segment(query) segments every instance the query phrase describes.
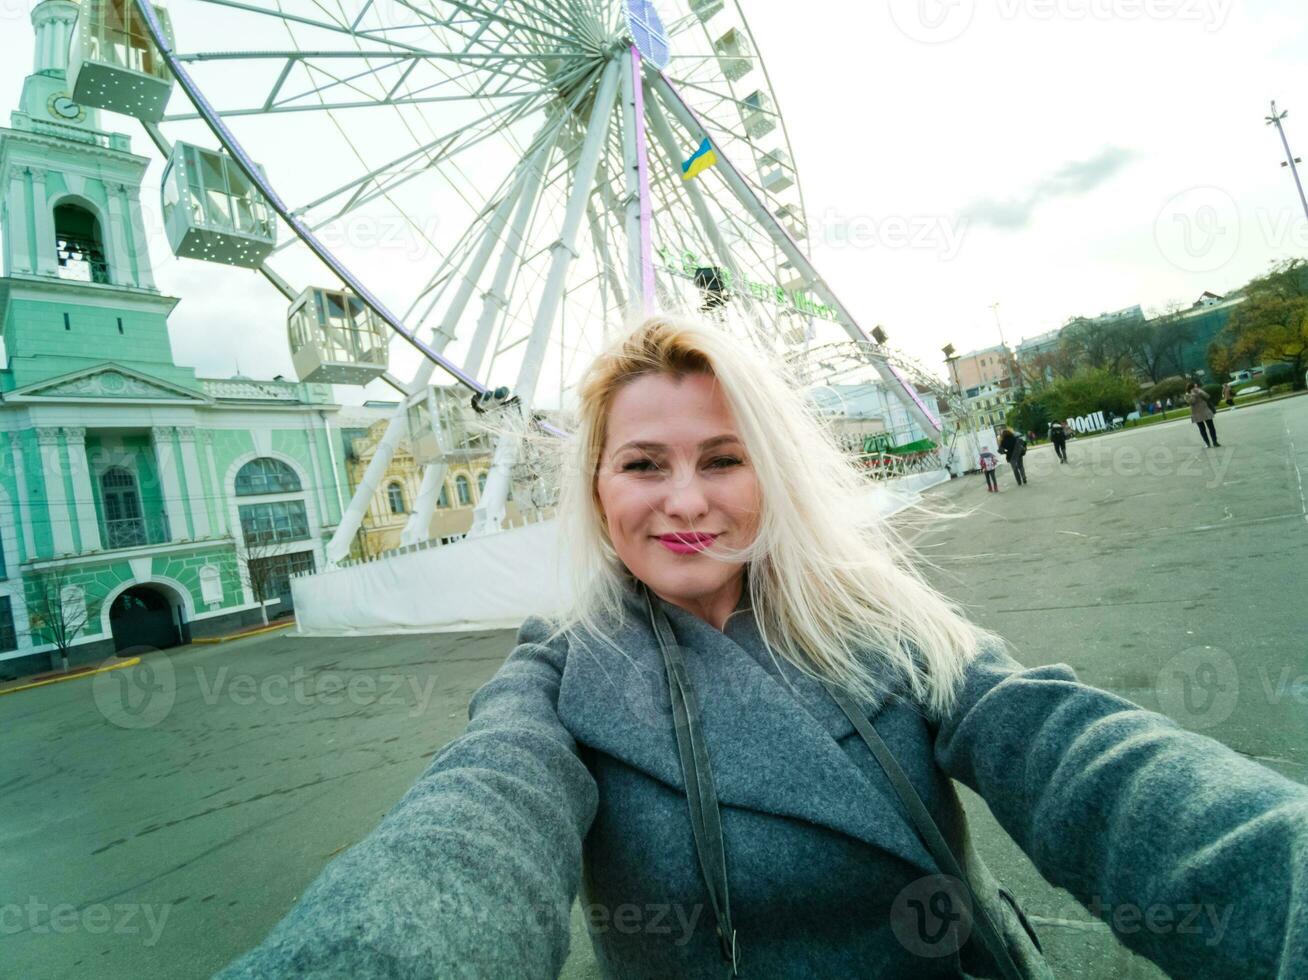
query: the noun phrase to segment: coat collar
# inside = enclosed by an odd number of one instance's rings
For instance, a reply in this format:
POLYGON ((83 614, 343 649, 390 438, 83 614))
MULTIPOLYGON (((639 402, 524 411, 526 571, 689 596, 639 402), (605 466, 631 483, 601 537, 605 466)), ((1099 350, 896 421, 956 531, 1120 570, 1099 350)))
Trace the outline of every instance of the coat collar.
MULTIPOLYGON (((756 626, 747 591, 721 631, 677 606, 662 604, 683 651, 698 705, 720 803, 807 821, 881 848, 932 874, 938 869, 908 822, 888 779, 869 779, 836 741, 852 737, 866 753, 852 724, 820 684, 769 651, 756 626)), ((561 683, 558 706, 560 718, 581 741, 684 793, 685 786, 674 734, 665 668, 641 595, 633 586, 623 594, 623 619, 609 632, 617 650, 588 634, 574 633, 561 683)), ((874 717, 886 705, 863 702, 868 717, 874 717)))

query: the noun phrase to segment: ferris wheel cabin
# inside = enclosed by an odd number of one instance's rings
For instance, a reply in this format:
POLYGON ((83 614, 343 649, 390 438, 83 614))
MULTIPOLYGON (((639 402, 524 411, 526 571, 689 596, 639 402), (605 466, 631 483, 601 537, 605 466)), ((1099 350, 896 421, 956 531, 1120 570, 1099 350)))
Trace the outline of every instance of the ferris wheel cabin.
POLYGON ((705 22, 724 8, 724 0, 690 0, 690 6, 692 11, 701 22, 705 22))
POLYGON ((171 248, 176 255, 256 269, 272 251, 276 241, 276 222, 272 209, 259 191, 229 155, 178 141, 173 147, 161 181, 162 208, 165 227, 171 248))
POLYGON ((743 77, 753 69, 753 50, 744 32, 733 26, 714 42, 714 48, 722 73, 728 80, 735 81, 743 77))
MULTIPOLYGON (((68 72, 72 99, 77 103, 129 115, 145 122, 158 122, 162 119, 174 80, 149 34, 146 24, 132 0, 81 0, 70 46, 68 72)), ((155 12, 171 45, 172 31, 166 10, 155 6, 155 12)))
POLYGON ((301 382, 364 385, 385 373, 388 367, 388 334, 386 325, 357 295, 344 291, 310 287, 302 292, 293 303, 288 314, 288 332, 293 365, 301 382))

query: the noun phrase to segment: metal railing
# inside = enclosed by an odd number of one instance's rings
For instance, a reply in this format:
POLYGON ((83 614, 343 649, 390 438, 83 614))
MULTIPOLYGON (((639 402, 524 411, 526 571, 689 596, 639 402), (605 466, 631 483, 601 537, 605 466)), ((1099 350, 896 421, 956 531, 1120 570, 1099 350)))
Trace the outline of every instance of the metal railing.
POLYGON ((103 545, 106 550, 110 550, 168 543, 171 539, 166 514, 153 517, 129 518, 103 521, 103 545))

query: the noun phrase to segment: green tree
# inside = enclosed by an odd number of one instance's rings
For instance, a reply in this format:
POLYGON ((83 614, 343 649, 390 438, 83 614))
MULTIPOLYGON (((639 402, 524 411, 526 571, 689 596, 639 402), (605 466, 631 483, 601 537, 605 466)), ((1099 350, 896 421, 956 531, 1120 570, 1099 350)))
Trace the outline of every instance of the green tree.
POLYGON ((1041 396, 1051 418, 1067 419, 1102 411, 1123 415, 1133 410, 1139 394, 1139 384, 1130 378, 1104 368, 1082 370, 1072 377, 1059 380, 1042 392, 1041 396))
POLYGON ((1209 351, 1210 364, 1228 366, 1232 363, 1277 362, 1287 364, 1293 373, 1291 381, 1295 391, 1305 389, 1305 370, 1308 366, 1308 263, 1298 257, 1275 264, 1267 274, 1253 280, 1243 288, 1248 300, 1233 311, 1230 319, 1213 345, 1226 350, 1209 351))

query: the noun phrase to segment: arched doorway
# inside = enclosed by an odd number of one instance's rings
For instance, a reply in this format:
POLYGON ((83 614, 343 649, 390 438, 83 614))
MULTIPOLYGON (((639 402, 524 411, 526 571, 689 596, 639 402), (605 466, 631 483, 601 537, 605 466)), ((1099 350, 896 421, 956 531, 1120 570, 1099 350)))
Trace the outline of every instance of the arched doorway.
POLYGON ((125 655, 172 647, 189 641, 189 628, 185 621, 184 609, 171 589, 155 585, 138 585, 127 589, 115 598, 110 608, 110 626, 116 654, 125 655))

